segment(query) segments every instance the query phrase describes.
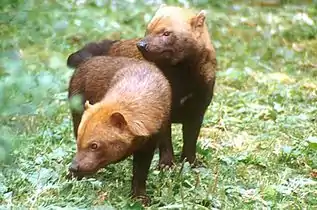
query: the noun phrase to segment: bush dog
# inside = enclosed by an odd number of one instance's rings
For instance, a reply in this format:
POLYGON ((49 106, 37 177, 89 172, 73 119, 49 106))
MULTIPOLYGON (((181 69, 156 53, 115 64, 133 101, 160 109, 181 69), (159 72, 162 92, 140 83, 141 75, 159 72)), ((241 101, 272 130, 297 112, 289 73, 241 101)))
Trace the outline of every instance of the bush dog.
POLYGON ((95 173, 99 169, 113 163, 120 161, 133 154, 133 166, 132 193, 133 197, 143 197, 145 203, 147 198, 145 185, 149 169, 154 152, 162 133, 170 124, 168 124, 171 105, 171 89, 168 81, 158 68, 148 62, 136 59, 124 57, 95 56, 79 65, 71 78, 69 86, 69 100, 76 95, 80 94, 82 98, 82 111, 72 109, 73 122, 78 128, 76 136, 77 138, 77 152, 69 169, 74 176, 81 177, 95 173))
MULTIPOLYGON (((217 62, 215 49, 212 45, 205 20, 205 13, 203 10, 197 13, 187 9, 178 7, 162 5, 156 12, 152 19, 148 24, 144 38, 117 41, 105 40, 98 42, 93 42, 88 44, 78 51, 68 56, 67 65, 75 68, 77 64, 97 55, 106 55, 132 57, 140 59, 145 59, 156 64, 168 79, 172 87, 172 102, 171 123, 182 123, 182 128, 184 145, 182 150, 181 159, 186 158, 190 163, 194 163, 196 158, 196 146, 197 140, 202 124, 205 113, 212 99, 216 75, 217 62)), ((171 129, 168 129, 160 143, 160 165, 172 166, 173 162, 173 150, 171 140, 171 129)))

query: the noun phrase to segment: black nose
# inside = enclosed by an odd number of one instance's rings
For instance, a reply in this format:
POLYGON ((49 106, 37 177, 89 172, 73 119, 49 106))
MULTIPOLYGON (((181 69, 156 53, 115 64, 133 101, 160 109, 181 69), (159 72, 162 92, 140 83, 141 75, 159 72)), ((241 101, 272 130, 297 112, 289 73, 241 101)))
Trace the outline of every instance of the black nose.
POLYGON ((137 45, 138 49, 143 50, 145 50, 147 46, 147 44, 144 40, 140 40, 142 41, 137 42, 137 45))
POLYGON ((79 168, 79 166, 76 160, 73 160, 70 166, 69 167, 69 171, 72 172, 77 172, 79 168))

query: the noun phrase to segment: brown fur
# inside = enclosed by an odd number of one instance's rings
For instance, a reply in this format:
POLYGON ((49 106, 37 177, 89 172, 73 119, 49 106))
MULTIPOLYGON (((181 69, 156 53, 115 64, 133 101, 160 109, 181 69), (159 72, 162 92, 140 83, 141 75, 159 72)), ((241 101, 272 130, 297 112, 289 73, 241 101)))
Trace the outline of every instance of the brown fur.
POLYGON ((79 64, 88 59, 94 56, 99 56, 104 54, 104 52, 109 50, 112 45, 113 44, 117 42, 117 40, 103 40, 103 41, 95 43, 93 42, 87 44, 80 50, 70 55, 69 56, 67 60, 67 66, 71 67, 72 68, 77 68, 79 64))
MULTIPOLYGON (((205 21, 205 12, 203 11, 196 13, 188 9, 170 6, 161 6, 158 10, 148 25, 144 39, 140 41, 142 45, 139 49, 147 60, 155 62, 162 70, 166 64, 177 68, 174 72, 166 72, 165 74, 171 81, 173 91, 172 122, 180 122, 183 126, 183 132, 184 144, 182 154, 182 159, 186 158, 192 164, 196 158, 196 143, 202 123, 205 112, 212 99, 215 80, 216 66, 217 66, 215 50, 210 40, 210 36, 205 21)), ((166 153, 172 153, 168 149, 166 153)), ((162 156, 170 156, 166 154, 162 156)), ((170 144, 162 141, 163 143, 170 144)))
MULTIPOLYGON (((140 51, 143 56, 143 58, 153 62, 161 69, 170 82, 172 87, 172 105, 171 122, 176 123, 182 123, 184 144, 182 154, 182 158, 186 158, 190 163, 194 163, 196 156, 196 143, 202 123, 205 112, 213 97, 213 92, 216 76, 217 63, 215 50, 210 40, 210 36, 207 29, 204 12, 195 13, 188 9, 166 6, 162 6, 156 13, 148 25, 144 39, 123 40, 105 48, 103 54, 114 56, 121 56, 141 58, 140 51), (138 51, 136 46, 141 42, 145 42, 146 46, 138 51)), ((171 142, 171 133, 170 129, 166 131, 160 146, 160 164, 167 165, 171 165, 173 160, 173 150, 171 142)), ((75 53, 88 49, 84 48, 75 53)), ((89 53, 94 54, 94 52, 89 53)))
POLYGON ((83 98, 82 109, 85 113, 79 113, 74 110, 72 112, 74 119, 80 119, 77 135, 77 152, 70 169, 76 176, 81 176, 93 173, 109 164, 117 162, 132 154, 134 155, 133 183, 132 186, 134 196, 145 195, 145 183, 152 157, 158 140, 157 136, 165 129, 168 124, 171 102, 171 91, 169 83, 162 73, 152 64, 137 59, 122 57, 98 56, 81 63, 72 76, 69 87, 69 98, 71 99, 74 95, 81 94, 83 98))
POLYGON ((99 42, 93 42, 86 44, 83 48, 78 51, 75 52, 70 55, 69 56, 67 60, 67 66, 72 68, 76 68, 83 62, 94 56, 106 55, 115 56, 126 57, 140 59, 144 60, 143 56, 136 46, 136 43, 142 39, 140 38, 136 38, 138 39, 122 40, 110 40, 106 39, 99 42))
POLYGON ((119 55, 121 56, 135 58, 144 60, 143 56, 136 46, 136 43, 141 40, 140 38, 138 39, 122 40, 115 43, 110 48, 107 54, 116 56, 119 55))

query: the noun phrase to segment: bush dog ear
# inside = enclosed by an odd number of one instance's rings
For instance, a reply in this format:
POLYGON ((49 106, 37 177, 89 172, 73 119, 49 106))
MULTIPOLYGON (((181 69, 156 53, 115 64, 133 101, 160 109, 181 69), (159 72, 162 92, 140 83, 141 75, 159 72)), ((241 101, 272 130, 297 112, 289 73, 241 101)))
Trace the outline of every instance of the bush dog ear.
POLYGON ((205 22, 206 15, 206 11, 205 10, 201 10, 196 16, 192 18, 191 23, 192 27, 194 28, 198 28, 203 26, 205 22))
POLYGON ((84 105, 84 110, 86 110, 92 106, 87 99, 84 105))
POLYGON ((135 120, 128 124, 128 123, 125 118, 122 114, 118 112, 115 112, 111 114, 110 119, 111 124, 116 127, 120 129, 124 129, 127 125, 128 127, 128 128, 134 135, 139 136, 149 136, 150 134, 142 122, 138 121, 135 120))
POLYGON ((143 123, 140 121, 132 121, 130 125, 129 126, 130 131, 137 136, 141 136, 145 137, 146 136, 150 136, 150 133, 143 123))
POLYGON ((110 117, 110 121, 111 125, 112 125, 120 129, 123 129, 127 124, 127 122, 122 114, 118 112, 113 112, 115 113, 112 113, 110 117))

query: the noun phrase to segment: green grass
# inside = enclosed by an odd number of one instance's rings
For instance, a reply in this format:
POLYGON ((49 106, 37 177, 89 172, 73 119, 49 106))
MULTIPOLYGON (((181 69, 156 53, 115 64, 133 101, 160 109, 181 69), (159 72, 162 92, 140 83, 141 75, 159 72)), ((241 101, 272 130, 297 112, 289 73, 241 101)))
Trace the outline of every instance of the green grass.
MULTIPOLYGON (((238 1, 241 3, 200 1, 190 5, 197 9, 206 9, 208 13, 208 23, 217 52, 219 67, 217 78, 215 96, 206 114, 198 145, 198 155, 206 167, 192 169, 186 163, 180 174, 181 164, 177 164, 175 169, 163 172, 157 172, 158 154, 154 158, 148 180, 148 192, 152 199, 152 204, 148 209, 252 209, 317 209, 317 90, 317 7, 313 5, 284 4, 273 8, 258 6, 247 1, 238 1), (295 14, 303 12, 315 22, 313 26, 302 21, 292 22, 295 14)), ((146 23, 158 6, 141 3, 119 3, 115 11, 109 3, 97 5, 92 1, 79 7, 69 1, 17 1, 1 5, 0 22, 1 47, 0 80, 0 203, 0 209, 39 208, 55 209, 59 207, 117 209, 142 209, 139 203, 134 203, 129 197, 131 173, 131 158, 102 170, 92 178, 79 181, 66 179, 67 168, 76 150, 66 95, 69 79, 73 70, 66 67, 66 57, 89 41, 107 38, 130 38, 143 36, 146 23)), ((176 155, 180 154, 182 144, 180 127, 175 125, 173 129, 173 141, 176 155)))

